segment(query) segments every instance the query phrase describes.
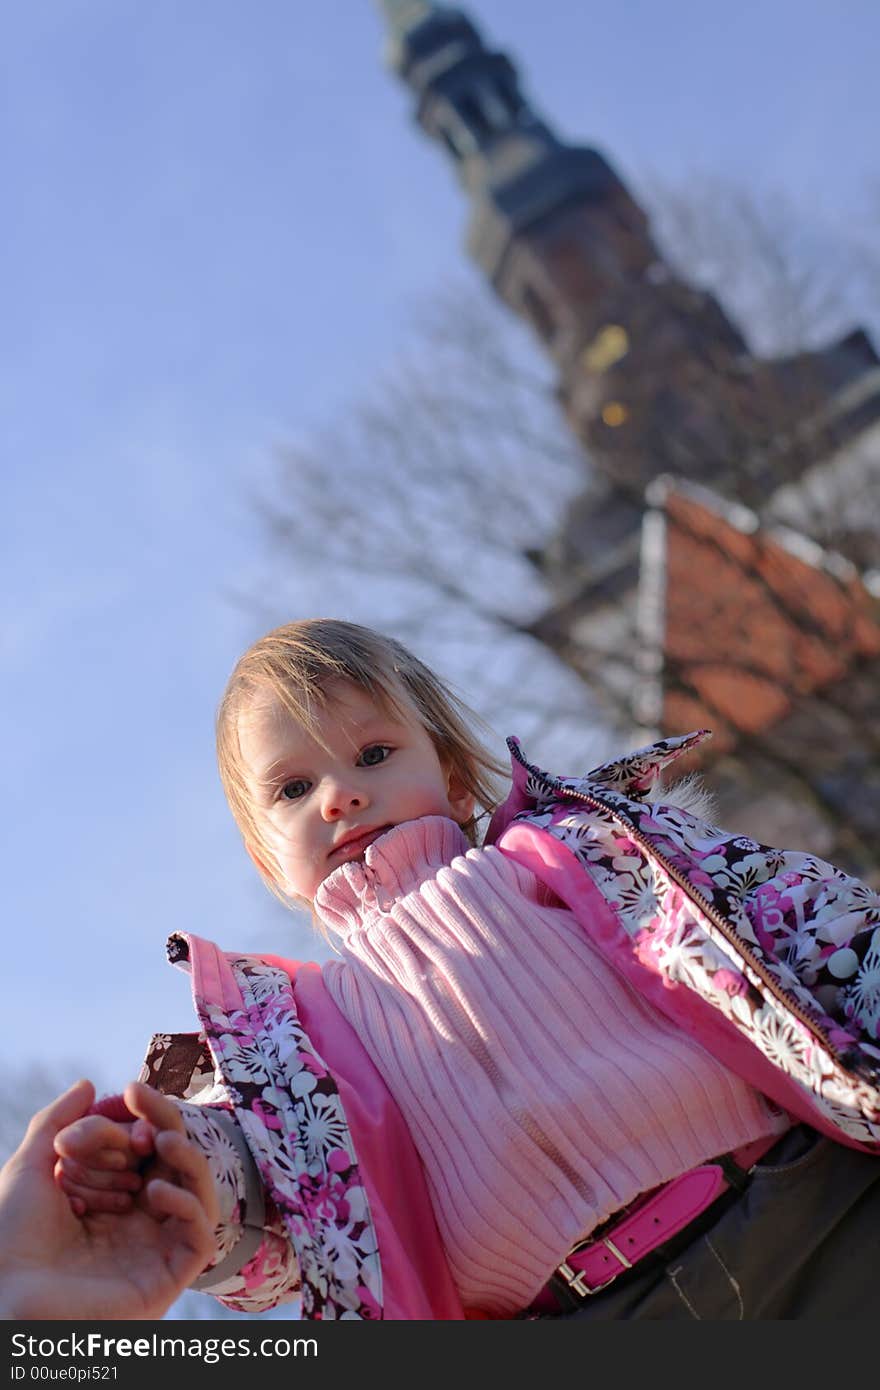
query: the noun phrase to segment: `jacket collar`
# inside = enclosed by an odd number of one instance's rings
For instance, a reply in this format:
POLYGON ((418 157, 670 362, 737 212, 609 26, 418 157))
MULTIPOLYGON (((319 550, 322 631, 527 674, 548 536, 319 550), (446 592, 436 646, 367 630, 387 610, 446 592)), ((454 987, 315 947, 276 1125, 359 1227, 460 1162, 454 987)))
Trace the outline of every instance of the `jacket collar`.
POLYGON ((686 734, 661 740, 594 768, 583 778, 560 777, 552 775, 525 760, 517 737, 507 738, 507 744, 511 757, 511 788, 508 796, 492 815, 485 839, 486 844, 493 844, 516 816, 535 810, 534 778, 549 788, 556 788, 563 798, 566 787, 578 789, 588 784, 638 800, 645 799, 657 784, 662 774, 671 763, 712 736, 710 730, 699 730, 686 734))

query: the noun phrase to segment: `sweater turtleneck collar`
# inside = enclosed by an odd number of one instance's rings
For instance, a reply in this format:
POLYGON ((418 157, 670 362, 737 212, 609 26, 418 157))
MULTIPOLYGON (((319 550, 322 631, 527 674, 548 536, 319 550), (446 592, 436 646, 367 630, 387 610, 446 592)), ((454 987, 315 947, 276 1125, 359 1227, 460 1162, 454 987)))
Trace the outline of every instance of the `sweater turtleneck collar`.
POLYGON ((362 926, 376 913, 386 911, 396 899, 407 893, 418 890, 424 881, 435 876, 437 870, 451 863, 455 857, 466 853, 470 846, 460 826, 450 818, 439 816, 425 816, 393 827, 367 847, 363 861, 351 861, 339 865, 319 886, 312 906, 316 916, 330 930, 345 936, 362 926))

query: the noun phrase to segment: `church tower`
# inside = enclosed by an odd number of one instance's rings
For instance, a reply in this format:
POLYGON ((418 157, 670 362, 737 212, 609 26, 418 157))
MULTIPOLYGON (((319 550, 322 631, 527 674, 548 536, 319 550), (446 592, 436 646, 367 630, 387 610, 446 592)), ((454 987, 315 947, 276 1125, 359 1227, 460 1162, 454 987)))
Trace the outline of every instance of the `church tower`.
MULTIPOLYGON (((417 121, 451 161, 470 204, 466 247, 503 301, 530 324, 557 365, 559 394, 572 427, 608 487, 605 504, 614 533, 638 525, 646 487, 658 473, 669 473, 720 489, 746 505, 759 507, 773 488, 796 476, 848 435, 847 411, 836 411, 830 427, 828 405, 877 367, 878 359, 865 335, 859 331, 829 349, 771 363, 754 358, 742 334, 713 296, 676 278, 654 244, 648 218, 600 151, 564 141, 549 127, 523 93, 515 66, 505 54, 488 47, 464 11, 428 0, 378 0, 388 26, 388 62, 414 94, 417 121)), ((875 387, 872 414, 880 416, 880 390, 875 387)), ((860 426, 865 404, 859 392, 860 426)))

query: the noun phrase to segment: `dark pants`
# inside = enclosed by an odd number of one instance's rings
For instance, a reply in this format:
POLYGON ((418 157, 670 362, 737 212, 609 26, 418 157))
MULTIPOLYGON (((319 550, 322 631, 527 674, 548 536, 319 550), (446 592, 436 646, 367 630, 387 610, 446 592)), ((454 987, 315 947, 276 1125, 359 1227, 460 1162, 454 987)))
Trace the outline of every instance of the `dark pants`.
POLYGON ((877 1317, 880 1313, 880 1156, 867 1155, 818 1136, 806 1126, 795 1126, 756 1168, 750 1184, 713 1224, 670 1260, 637 1268, 563 1317, 600 1320, 643 1319, 738 1320, 877 1317))

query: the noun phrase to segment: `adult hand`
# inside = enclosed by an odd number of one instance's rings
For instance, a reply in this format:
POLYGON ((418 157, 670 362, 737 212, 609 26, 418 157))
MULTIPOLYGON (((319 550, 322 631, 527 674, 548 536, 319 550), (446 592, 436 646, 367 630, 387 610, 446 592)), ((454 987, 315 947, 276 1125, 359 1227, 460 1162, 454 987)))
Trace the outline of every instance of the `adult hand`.
MULTIPOLYGON (((168 1177, 169 1173, 156 1163, 154 1126, 130 1115, 125 1119, 111 1119, 105 1114, 93 1113, 67 1126, 55 1138, 54 1146, 57 1157, 55 1168, 55 1181, 66 1192, 75 1215, 82 1216, 87 1212, 122 1212, 131 1208, 136 1194, 143 1189, 143 1173, 148 1165, 151 1177, 168 1177)), ((122 1097, 113 1098, 115 1112, 124 1107, 122 1097)))
POLYGON ((0 1315, 6 1319, 158 1319, 202 1270, 214 1254, 213 1228, 217 1219, 217 1202, 206 1159, 185 1139, 183 1122, 175 1104, 148 1087, 133 1082, 124 1090, 127 1108, 154 1127, 156 1153, 176 1175, 176 1181, 152 1179, 130 1210, 75 1216, 66 1197, 53 1180, 55 1134, 83 1116, 94 1100, 94 1087, 82 1080, 33 1117, 21 1145, 0 1171, 0 1315))

